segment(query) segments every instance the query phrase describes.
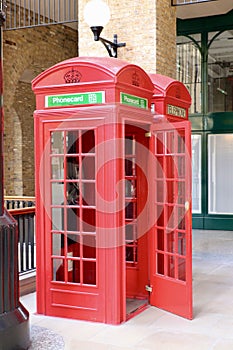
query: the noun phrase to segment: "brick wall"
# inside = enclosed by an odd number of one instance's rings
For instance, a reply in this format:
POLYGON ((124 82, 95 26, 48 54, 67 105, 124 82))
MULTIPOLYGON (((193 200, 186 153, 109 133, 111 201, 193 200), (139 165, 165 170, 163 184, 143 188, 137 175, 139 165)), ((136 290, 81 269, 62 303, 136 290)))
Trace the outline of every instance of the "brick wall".
MULTIPOLYGON (((92 32, 83 19, 83 9, 88 0, 80 0, 78 12, 79 20, 79 34, 67 26, 57 25, 9 31, 4 31, 4 99, 5 121, 4 143, 5 157, 5 191, 7 195, 34 195, 34 175, 33 112, 35 108, 35 97, 31 90, 31 80, 43 70, 69 57, 80 56, 108 56, 107 51, 100 42, 94 42, 92 32)), ((176 60, 176 18, 175 7, 171 7, 170 0, 158 0, 154 1, 142 0, 127 1, 113 0, 106 0, 111 10, 111 21, 104 29, 101 35, 109 40, 113 40, 113 34, 118 33, 118 42, 126 42, 126 47, 118 49, 118 58, 137 64, 149 72, 167 75, 175 78, 176 60)))
MULTIPOLYGON (((113 40, 113 34, 117 33, 119 42, 126 42, 126 47, 119 48, 118 53, 118 58, 137 64, 149 72, 164 74, 175 78, 175 71, 176 49, 175 45, 176 39, 176 13, 175 7, 171 7, 171 0, 158 0, 154 1, 142 0, 127 1, 113 0, 106 0, 111 10, 111 19, 102 32, 101 36, 109 40, 113 40)), ((85 5, 89 0, 81 0, 79 3, 79 56, 104 56, 108 55, 106 50, 101 42, 94 42, 92 33, 88 25, 84 22, 83 13, 85 5)))
POLYGON ((5 193, 8 195, 34 195, 34 150, 33 119, 33 113, 35 109, 35 98, 31 88, 31 80, 44 70, 57 63, 67 58, 73 57, 77 55, 77 31, 62 25, 52 25, 54 26, 41 27, 8 31, 4 31, 3 36, 4 45, 3 49, 4 89, 4 112, 5 116, 4 127, 5 178, 5 193))
POLYGON ((156 0, 156 73, 166 75, 176 79, 176 7, 171 7, 171 0, 156 0))

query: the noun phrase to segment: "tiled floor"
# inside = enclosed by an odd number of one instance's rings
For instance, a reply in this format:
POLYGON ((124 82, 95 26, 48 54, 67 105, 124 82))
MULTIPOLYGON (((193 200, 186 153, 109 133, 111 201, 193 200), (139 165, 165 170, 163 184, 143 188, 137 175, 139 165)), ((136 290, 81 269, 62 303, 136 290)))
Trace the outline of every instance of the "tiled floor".
MULTIPOLYGON (((140 350, 181 350, 233 350, 233 232, 207 231, 193 230, 193 283, 194 305, 194 319, 190 321, 155 308, 150 307, 129 321, 119 326, 114 326, 103 324, 41 316, 36 314, 35 294, 31 294, 21 298, 22 302, 30 312, 31 325, 48 328, 64 338, 65 350, 127 350, 131 349, 140 350)), ((41 346, 40 350, 51 350, 47 343, 46 347, 41 346)))

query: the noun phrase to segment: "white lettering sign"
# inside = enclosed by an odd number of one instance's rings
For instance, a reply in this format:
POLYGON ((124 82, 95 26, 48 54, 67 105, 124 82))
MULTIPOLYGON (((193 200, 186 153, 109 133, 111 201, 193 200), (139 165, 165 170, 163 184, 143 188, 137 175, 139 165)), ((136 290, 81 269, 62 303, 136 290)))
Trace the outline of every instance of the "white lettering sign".
POLYGON ((167 107, 167 114, 183 118, 186 118, 186 109, 179 107, 168 104, 167 107))

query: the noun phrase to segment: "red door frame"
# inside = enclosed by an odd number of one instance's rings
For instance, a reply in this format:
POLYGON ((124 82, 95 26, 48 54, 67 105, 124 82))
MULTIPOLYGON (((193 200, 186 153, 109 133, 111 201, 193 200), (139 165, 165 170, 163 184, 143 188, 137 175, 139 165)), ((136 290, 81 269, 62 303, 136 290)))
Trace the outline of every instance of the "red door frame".
POLYGON ((191 137, 190 122, 186 121, 170 123, 166 121, 154 124, 151 129, 152 133, 150 148, 156 158, 156 165, 150 167, 150 175, 153 182, 153 189, 152 193, 153 201, 151 216, 153 217, 154 223, 150 233, 150 285, 151 289, 150 300, 151 305, 152 305, 192 320, 192 238, 191 193, 191 137))
POLYGON ((148 263, 146 258, 148 255, 148 236, 146 231, 145 233, 140 220, 140 215, 146 205, 149 188, 147 173, 146 169, 147 167, 147 155, 149 147, 149 140, 145 136, 145 128, 142 126, 127 125, 127 122, 125 125, 125 141, 127 144, 127 138, 131 138, 134 144, 134 154, 126 154, 126 163, 133 164, 134 168, 132 175, 126 173, 126 178, 125 176, 126 184, 131 181, 136 182, 133 195, 128 198, 126 192, 126 209, 125 213, 127 214, 127 206, 131 203, 134 209, 135 205, 135 213, 133 220, 128 219, 126 214, 125 228, 126 244, 126 294, 127 298, 144 299, 144 300, 148 298, 148 294, 145 289, 145 286, 148 282, 148 263), (131 220, 135 228, 134 241, 128 241, 127 232, 127 225, 130 225, 131 220), (130 259, 127 255, 127 251, 131 255, 130 259))
MULTIPOLYGON (((90 113, 90 120, 84 108, 78 115, 72 111, 46 112, 40 111, 35 113, 36 151, 36 162, 37 166, 36 179, 37 207, 37 285, 37 307, 38 313, 54 316, 73 318, 114 324, 118 324, 126 320, 125 289, 125 260, 124 245, 122 240, 123 234, 123 213, 117 207, 108 214, 103 209, 103 203, 96 206, 100 208, 97 217, 97 234, 98 238, 97 259, 97 286, 78 285, 53 281, 51 266, 52 251, 51 242, 51 215, 50 210, 51 202, 50 185, 51 181, 49 156, 51 157, 48 145, 50 141, 50 132, 54 130, 71 130, 96 128, 96 144, 98 153, 96 166, 99 172, 96 179, 99 194, 97 202, 103 198, 107 201, 115 198, 116 186, 122 180, 123 168, 123 152, 119 158, 119 151, 116 145, 112 148, 108 144, 113 145, 116 139, 121 139, 123 143, 122 132, 123 128, 115 122, 108 123, 108 118, 117 119, 115 105, 108 108, 101 109, 101 117, 93 119, 90 113), (101 176, 101 168, 105 181, 101 176)), ((120 193, 124 192, 122 187, 120 193)), ((123 150, 123 146, 119 148, 123 150)))

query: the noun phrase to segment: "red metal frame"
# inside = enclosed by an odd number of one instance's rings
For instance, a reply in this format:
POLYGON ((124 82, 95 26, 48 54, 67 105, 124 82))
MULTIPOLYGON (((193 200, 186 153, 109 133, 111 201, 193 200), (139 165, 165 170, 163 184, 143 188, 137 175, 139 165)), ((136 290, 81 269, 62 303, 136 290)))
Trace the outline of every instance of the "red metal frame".
POLYGON ((188 318, 192 318, 191 249, 191 192, 190 149, 190 128, 187 120, 190 96, 182 84, 166 77, 156 75, 157 86, 141 68, 119 60, 102 58, 76 58, 59 63, 44 72, 33 81, 33 89, 37 96, 37 109, 35 113, 36 177, 37 284, 37 311, 43 314, 116 324, 123 322, 139 312, 149 303, 173 312, 188 318), (155 103, 156 115, 154 120, 150 110, 153 94, 155 103), (126 304, 129 299, 138 305, 130 311, 126 304), (71 84, 66 77, 71 75, 75 77, 71 84), (175 121, 169 125, 166 120, 175 121), (149 296, 150 286, 153 290, 149 296))
POLYGON ((151 149, 157 158, 158 162, 156 168, 151 169, 154 180, 155 206, 152 206, 152 211, 156 209, 156 213, 150 213, 156 216, 156 222, 150 233, 151 259, 151 270, 150 283, 152 290, 150 304, 192 320, 192 246, 191 197, 191 154, 190 125, 189 121, 171 123, 165 122, 152 127, 151 149))
MULTIPOLYGON (((113 106, 84 108, 77 116, 72 110, 56 112, 39 111, 35 113, 35 130, 38 141, 36 145, 36 158, 41 160, 38 165, 39 171, 36 172, 37 205, 37 266, 44 267, 37 270, 37 298, 38 312, 42 314, 81 319, 117 324, 122 322, 133 315, 126 315, 126 298, 146 299, 144 304, 148 304, 148 294, 145 290, 145 285, 148 280, 148 263, 146 258, 148 246, 146 233, 137 238, 139 266, 130 262, 126 263, 124 235, 125 210, 120 210, 124 200, 125 189, 122 180, 124 173, 124 134, 129 135, 129 128, 140 146, 144 143, 144 152, 148 149, 148 141, 145 137, 143 115, 146 119, 147 126, 151 117, 149 112, 129 107, 113 106), (99 194, 96 198, 96 232, 97 246, 95 259, 87 257, 85 261, 96 262, 96 285, 83 283, 81 277, 83 272, 81 265, 84 259, 81 246, 82 238, 77 242, 68 245, 67 235, 82 237, 82 232, 73 226, 71 231, 62 227, 62 219, 58 228, 52 228, 51 209, 62 212, 64 209, 64 226, 68 225, 65 209, 80 209, 77 218, 81 221, 82 211, 89 203, 93 204, 90 194, 76 203, 68 206, 62 201, 53 203, 52 185, 61 184, 63 196, 67 201, 66 184, 81 184, 82 182, 90 184, 96 183, 96 190, 99 194), (68 166, 73 159, 79 159, 80 166, 85 156, 88 160, 95 155, 92 151, 87 154, 81 151, 81 137, 77 137, 78 141, 71 153, 66 151, 62 152, 51 149, 50 145, 55 133, 65 132, 63 138, 66 139, 67 134, 75 131, 81 133, 82 129, 89 133, 92 129, 95 133, 95 153, 96 179, 69 179, 66 175, 68 166), (120 195, 122 202, 116 203, 114 208, 109 212, 108 205, 104 210, 101 198, 111 201, 115 196, 116 190, 120 195), (52 236, 63 238, 64 245, 59 254, 53 252, 52 236), (60 178, 55 176, 51 170, 51 164, 63 164, 64 160, 64 174, 60 178), (60 259, 62 268, 58 271, 59 277, 55 280, 52 268, 52 259, 60 259), (78 262, 81 272, 67 271, 78 262), (131 123, 140 121, 142 127, 127 126, 127 119, 131 123), (93 119, 92 114, 93 110, 102 117, 93 119), (43 235, 38 234, 44 231, 43 235)), ((137 186, 137 193, 140 199, 137 209, 139 215, 145 204, 145 194, 148 190, 147 179, 142 169, 148 164, 144 153, 141 160, 138 160, 139 166, 136 165, 139 179, 137 186)), ((82 221, 87 222, 89 217, 82 221)))

